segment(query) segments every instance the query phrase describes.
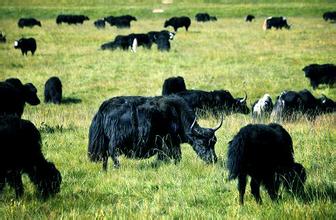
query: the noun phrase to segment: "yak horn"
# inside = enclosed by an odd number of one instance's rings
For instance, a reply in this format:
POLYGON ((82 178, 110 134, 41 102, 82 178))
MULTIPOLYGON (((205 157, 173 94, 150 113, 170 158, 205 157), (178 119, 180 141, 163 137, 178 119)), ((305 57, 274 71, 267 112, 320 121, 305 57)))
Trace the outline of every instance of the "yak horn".
POLYGON ((224 117, 223 113, 221 116, 221 121, 217 127, 213 128, 214 132, 215 132, 222 126, 224 118, 224 117))
POLYGON ((245 97, 239 102, 246 102, 247 98, 247 94, 244 90, 245 97))
POLYGON ((194 126, 196 122, 196 116, 195 118, 191 126, 190 127, 191 132, 192 131, 194 126))

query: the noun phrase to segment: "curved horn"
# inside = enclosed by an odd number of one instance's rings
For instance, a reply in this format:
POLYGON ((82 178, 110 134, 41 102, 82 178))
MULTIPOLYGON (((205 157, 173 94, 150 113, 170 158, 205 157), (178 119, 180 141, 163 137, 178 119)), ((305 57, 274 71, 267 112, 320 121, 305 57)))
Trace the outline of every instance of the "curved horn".
POLYGON ((244 92, 245 96, 242 100, 239 101, 242 102, 246 102, 247 98, 247 94, 245 90, 244 92))
POLYGON ((222 126, 224 118, 224 116, 222 113, 221 117, 221 121, 219 125, 217 127, 213 128, 214 132, 215 132, 222 126))
POLYGON ((191 132, 192 131, 194 126, 196 122, 196 116, 195 118, 191 126, 190 127, 191 132))

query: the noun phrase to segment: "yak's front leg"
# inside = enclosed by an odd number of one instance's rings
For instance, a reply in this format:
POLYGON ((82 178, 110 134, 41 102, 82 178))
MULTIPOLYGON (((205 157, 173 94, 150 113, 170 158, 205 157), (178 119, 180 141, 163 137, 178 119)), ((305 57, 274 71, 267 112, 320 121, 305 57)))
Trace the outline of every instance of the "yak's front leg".
POLYGON ((19 171, 15 171, 11 173, 10 173, 7 179, 10 186, 14 188, 15 189, 16 197, 16 198, 20 198, 23 195, 24 191, 23 185, 20 172, 19 171))

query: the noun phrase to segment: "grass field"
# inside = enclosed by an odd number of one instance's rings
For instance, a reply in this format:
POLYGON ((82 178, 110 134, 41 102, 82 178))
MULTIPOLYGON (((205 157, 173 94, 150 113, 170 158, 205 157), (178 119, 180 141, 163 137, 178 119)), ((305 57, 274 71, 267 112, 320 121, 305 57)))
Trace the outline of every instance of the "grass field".
MULTIPOLYGON (((304 165, 308 174, 305 198, 294 198, 284 192, 281 200, 274 204, 262 190, 263 205, 256 205, 248 187, 243 208, 238 203, 238 194, 235 181, 228 182, 225 168, 227 144, 243 125, 253 122, 250 115, 232 115, 225 117, 224 124, 217 134, 216 152, 220 162, 214 165, 207 165, 197 157, 189 145, 182 145, 182 160, 180 164, 164 164, 158 167, 152 167, 155 158, 139 161, 121 157, 121 169, 113 169, 111 164, 107 173, 102 172, 102 165, 89 162, 87 155, 88 129, 93 116, 102 102, 108 98, 120 95, 138 95, 151 96, 160 95, 163 81, 167 77, 180 75, 184 77, 188 88, 206 90, 227 89, 236 97, 241 97, 247 92, 249 105, 266 92, 274 98, 283 90, 297 90, 308 88, 316 96, 324 94, 336 101, 336 87, 321 86, 313 92, 301 68, 312 63, 336 63, 336 25, 322 20, 322 13, 327 10, 336 10, 335 1, 286 1, 282 0, 272 1, 176 1, 171 5, 162 5, 166 12, 158 15, 150 13, 153 8, 161 7, 160 1, 79 1, 78 5, 65 0, 56 4, 51 1, 5 1, 0 2, 0 30, 7 34, 7 44, 0 44, 0 81, 10 77, 19 77, 24 83, 31 82, 38 88, 38 96, 43 100, 44 83, 51 76, 57 75, 62 81, 65 103, 58 106, 43 103, 35 107, 27 105, 23 117, 33 122, 42 132, 43 151, 47 159, 53 161, 61 172, 63 177, 61 193, 45 202, 36 199, 35 190, 28 178, 24 176, 25 194, 22 199, 16 200, 12 189, 6 188, 0 196, 0 219, 7 219, 108 219, 112 218, 143 219, 176 219, 180 218, 193 219, 336 219, 336 181, 336 113, 324 115, 311 122, 303 118, 297 121, 283 124, 293 138, 296 160, 304 165), (116 35, 163 29, 164 20, 173 15, 188 15, 193 19, 189 32, 180 29, 171 43, 172 49, 169 53, 159 53, 154 46, 152 50, 138 49, 137 53, 118 51, 98 51, 100 44, 113 40, 116 35), (104 30, 97 30, 93 25, 94 20, 103 16, 123 13, 134 14, 138 19, 129 30, 118 30, 114 27, 108 27, 104 30), (60 12, 85 13, 92 19, 79 26, 56 25, 55 18, 60 12), (292 26, 292 30, 262 31, 263 18, 271 16, 285 15, 292 26), (38 46, 35 56, 22 56, 20 51, 13 48, 13 42, 23 36, 36 38, 38 46), (42 21, 42 27, 19 29, 17 25, 18 18, 30 15, 42 21), (194 15, 202 10, 218 16, 218 22, 202 24, 195 23, 194 15), (246 13, 254 13, 257 18, 255 22, 247 24, 243 20, 246 13)), ((199 120, 202 126, 212 127, 218 122, 214 118, 199 120)))

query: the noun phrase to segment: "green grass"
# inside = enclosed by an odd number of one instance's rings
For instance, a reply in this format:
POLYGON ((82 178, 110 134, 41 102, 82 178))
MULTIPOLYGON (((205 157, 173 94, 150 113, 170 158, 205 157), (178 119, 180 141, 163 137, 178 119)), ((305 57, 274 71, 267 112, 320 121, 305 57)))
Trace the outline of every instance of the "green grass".
MULTIPOLYGON (((247 92, 249 105, 266 92, 274 98, 285 89, 297 90, 311 88, 301 69, 311 63, 336 63, 335 24, 324 22, 321 16, 324 11, 336 8, 336 4, 331 1, 268 1, 225 1, 203 1, 193 5, 191 0, 166 6, 166 13, 159 15, 151 14, 152 7, 160 7, 159 1, 137 1, 129 10, 126 4, 112 5, 112 1, 101 1, 97 4, 87 0, 78 6, 66 1, 56 5, 51 1, 1 1, 0 6, 0 29, 6 33, 8 43, 0 45, 0 81, 10 77, 18 77, 24 82, 33 82, 38 89, 38 95, 42 101, 44 84, 50 76, 57 75, 62 80, 64 97, 81 99, 81 103, 70 103, 57 106, 43 103, 36 107, 27 105, 23 117, 31 121, 41 130, 44 153, 47 159, 53 161, 61 172, 63 177, 61 193, 45 202, 36 199, 34 187, 25 175, 24 180, 25 194, 22 199, 14 200, 14 192, 7 187, 0 196, 0 219, 47 219, 63 218, 67 219, 118 218, 155 219, 159 218, 274 219, 335 219, 336 139, 336 114, 330 114, 318 117, 315 121, 300 120, 282 124, 292 136, 295 150, 295 159, 306 167, 308 175, 306 187, 307 195, 305 199, 294 198, 285 193, 278 203, 271 202, 266 193, 262 190, 263 206, 256 205, 248 187, 245 207, 239 207, 236 181, 227 182, 227 172, 225 168, 227 144, 242 126, 252 122, 250 115, 232 115, 225 118, 224 125, 218 132, 216 150, 219 161, 216 165, 206 165, 198 158, 189 145, 182 145, 183 158, 180 164, 164 164, 158 167, 152 167, 155 157, 147 160, 132 160, 121 157, 121 167, 118 171, 110 166, 107 173, 102 172, 102 165, 88 162, 87 155, 88 129, 93 116, 102 102, 108 98, 120 95, 142 95, 149 96, 160 95, 163 80, 170 76, 180 75, 184 77, 188 88, 206 90, 227 89, 236 97, 241 97, 247 92), (111 40, 118 34, 124 34, 162 29, 164 20, 174 14, 185 14, 193 17, 190 31, 179 30, 169 53, 158 53, 155 47, 151 50, 139 49, 137 53, 118 51, 98 51, 99 45, 111 40), (129 13, 139 17, 130 30, 119 30, 109 26, 104 30, 96 30, 92 25, 93 19, 115 13, 129 13), (291 31, 262 31, 263 18, 271 15, 285 15, 293 26, 291 31), (55 17, 59 12, 87 13, 92 19, 81 26, 55 25, 55 17), (13 42, 22 36, 36 38, 38 46, 35 56, 21 57, 21 52, 13 49, 13 42), (42 28, 19 29, 16 23, 20 16, 33 16, 42 20, 42 28), (193 19, 194 13, 204 10, 219 17, 218 23, 197 24, 193 19), (249 25, 241 19, 250 11, 257 15, 257 20, 249 25)), ((324 94, 336 100, 336 88, 322 86, 312 93, 317 96, 324 94)), ((199 120, 202 126, 212 127, 218 122, 212 118, 199 120)))

